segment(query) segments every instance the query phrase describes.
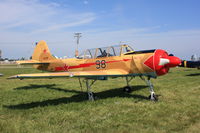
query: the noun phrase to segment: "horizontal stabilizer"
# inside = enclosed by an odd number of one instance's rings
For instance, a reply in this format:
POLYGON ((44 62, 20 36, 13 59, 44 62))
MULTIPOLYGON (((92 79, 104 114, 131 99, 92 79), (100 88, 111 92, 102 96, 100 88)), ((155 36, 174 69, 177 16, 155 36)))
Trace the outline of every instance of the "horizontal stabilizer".
POLYGON ((35 60, 20 60, 22 61, 17 61, 16 60, 17 64, 24 65, 36 65, 39 64, 37 65, 42 64, 49 64, 51 62, 43 62, 35 60))

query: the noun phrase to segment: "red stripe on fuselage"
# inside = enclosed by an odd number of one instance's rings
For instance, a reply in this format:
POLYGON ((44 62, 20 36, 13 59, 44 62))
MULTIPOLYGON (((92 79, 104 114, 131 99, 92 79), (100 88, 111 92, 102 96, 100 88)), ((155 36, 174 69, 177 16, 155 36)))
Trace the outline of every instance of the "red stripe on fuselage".
POLYGON ((91 65, 96 65, 96 63, 84 63, 86 64, 82 64, 75 66, 69 66, 69 69, 81 68, 88 67, 93 66, 91 65))
MULTIPOLYGON (((96 61, 95 63, 88 63, 80 64, 76 66, 67 66, 66 63, 64 67, 55 67, 55 71, 68 71, 70 69, 82 68, 89 67, 95 65, 96 65, 96 61)), ((112 63, 124 61, 128 61, 132 59, 124 59, 122 60, 118 60, 110 61, 106 61, 106 63, 112 63)))

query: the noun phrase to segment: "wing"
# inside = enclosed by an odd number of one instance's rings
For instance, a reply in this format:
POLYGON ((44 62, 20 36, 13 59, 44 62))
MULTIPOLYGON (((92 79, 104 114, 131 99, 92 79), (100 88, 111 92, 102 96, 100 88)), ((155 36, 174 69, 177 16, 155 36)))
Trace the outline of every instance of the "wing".
POLYGON ((42 64, 49 64, 49 62, 42 62, 35 60, 20 60, 22 61, 17 61, 17 64, 24 65, 36 65, 39 64, 37 65, 42 64))
POLYGON ((72 72, 62 72, 56 73, 58 72, 52 73, 43 73, 27 74, 21 74, 12 76, 7 79, 14 79, 19 78, 17 79, 33 78, 54 78, 71 77, 83 77, 87 78, 98 77, 117 77, 129 74, 127 71, 123 70, 120 70, 116 69, 114 70, 110 70, 94 71, 88 71, 72 72))

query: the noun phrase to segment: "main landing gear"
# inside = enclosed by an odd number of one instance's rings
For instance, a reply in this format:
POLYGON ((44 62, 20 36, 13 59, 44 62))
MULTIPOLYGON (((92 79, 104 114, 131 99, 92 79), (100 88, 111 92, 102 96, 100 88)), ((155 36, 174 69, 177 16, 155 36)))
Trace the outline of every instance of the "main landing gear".
POLYGON ((94 94, 91 90, 91 86, 96 82, 96 80, 92 80, 91 84, 87 78, 86 80, 86 84, 88 96, 88 98, 90 101, 94 101, 95 99, 94 94))
MULTIPOLYGON (((155 94, 153 85, 150 80, 150 78, 149 76, 146 80, 142 75, 140 78, 145 81, 149 88, 150 94, 148 98, 152 101, 158 101, 158 98, 155 94)), ((134 77, 129 78, 127 75, 126 79, 127 87, 126 85, 123 89, 123 91, 127 93, 131 93, 132 89, 130 85, 129 84, 129 83, 134 77)))
POLYGON ((146 80, 145 78, 141 76, 140 78, 146 82, 149 88, 150 93, 149 98, 151 101, 158 101, 158 98, 155 94, 153 85, 150 80, 150 78, 149 76, 146 80))
MULTIPOLYGON (((158 99, 158 98, 155 94, 153 85, 150 80, 150 77, 147 77, 147 79, 142 76, 140 76, 141 79, 145 81, 149 88, 150 93, 149 98, 151 101, 157 101, 158 99)), ((90 101, 94 101, 96 98, 94 95, 94 94, 91 90, 92 85, 96 82, 96 79, 92 80, 93 79, 85 79, 84 82, 85 80, 87 90, 88 98, 90 101)), ((133 90, 132 89, 129 84, 129 82, 135 77, 130 77, 129 79, 128 75, 126 78, 127 86, 126 85, 123 89, 124 92, 129 93, 133 90)), ((82 84, 80 80, 80 79, 79 77, 79 81, 81 89, 82 91, 82 84)))
POLYGON ((128 76, 126 77, 127 87, 126 85, 123 89, 123 91, 127 93, 131 93, 132 89, 130 85, 129 86, 129 82, 135 77, 131 77, 130 80, 128 76))
MULTIPOLYGON (((87 90, 88 98, 88 100, 93 101, 97 98, 95 96, 94 93, 90 90, 92 89, 91 86, 96 82, 95 78, 94 80, 90 79, 85 79, 84 82, 85 80, 87 90), (91 82, 90 83, 90 81, 91 81, 91 82)), ((81 90, 83 90, 82 87, 83 89, 82 85, 82 83, 79 77, 79 82, 81 90)))

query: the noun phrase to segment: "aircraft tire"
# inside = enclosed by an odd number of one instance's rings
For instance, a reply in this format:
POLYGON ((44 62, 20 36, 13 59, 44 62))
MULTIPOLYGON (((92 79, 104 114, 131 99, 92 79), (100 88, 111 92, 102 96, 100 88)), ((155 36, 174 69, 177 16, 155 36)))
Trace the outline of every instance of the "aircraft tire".
MULTIPOLYGON (((94 92, 91 92, 93 96, 93 100, 97 100, 98 98, 94 92)), ((87 97, 90 101, 91 100, 88 95, 87 93, 87 97)))
POLYGON ((123 91, 127 93, 130 93, 131 91, 131 87, 129 86, 127 86, 123 88, 123 91))
POLYGON ((150 94, 148 98, 152 101, 158 101, 158 97, 154 94, 153 95, 153 99, 151 99, 151 95, 150 94))

